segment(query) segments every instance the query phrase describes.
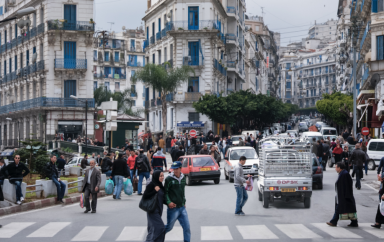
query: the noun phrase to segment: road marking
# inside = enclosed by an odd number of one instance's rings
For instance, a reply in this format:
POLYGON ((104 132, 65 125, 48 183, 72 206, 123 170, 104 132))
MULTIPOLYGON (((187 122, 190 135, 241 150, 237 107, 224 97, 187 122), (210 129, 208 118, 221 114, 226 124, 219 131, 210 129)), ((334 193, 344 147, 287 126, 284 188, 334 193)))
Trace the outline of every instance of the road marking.
POLYGON ((289 237, 292 239, 315 239, 322 238, 322 237, 313 232, 302 224, 275 224, 275 226, 289 237))
POLYGON ((59 232, 71 223, 69 222, 50 222, 42 227, 31 234, 26 237, 53 237, 59 232))
POLYGON ((233 240, 232 236, 229 230, 228 226, 201 226, 201 240, 217 240, 221 241, 222 240, 233 240))
POLYGON ((108 227, 109 226, 87 226, 83 228, 71 241, 98 241, 101 237, 108 227))
POLYGON ((181 241, 183 237, 183 231, 182 227, 178 226, 175 226, 171 231, 166 234, 165 242, 166 241, 181 241))
POLYGON ((6 225, 1 228, 0 237, 1 238, 10 238, 24 229, 36 223, 34 222, 13 222, 11 223, 6 225))
POLYGON ((325 223, 312 223, 312 225, 318 228, 324 232, 330 235, 335 238, 344 239, 348 239, 348 238, 352 239, 353 238, 362 238, 362 237, 344 228, 338 227, 332 227, 328 225, 325 223))
POLYGON ((375 189, 375 188, 368 184, 364 184, 366 183, 363 184, 367 186, 376 192, 380 191, 378 190, 380 189, 375 189))
POLYGON ((359 227, 360 227, 365 231, 379 238, 384 239, 384 231, 383 229, 379 229, 371 227, 371 224, 369 223, 359 223, 359 227))
POLYGON ((278 239, 278 236, 277 236, 270 230, 264 225, 240 225, 236 226, 241 235, 242 235, 243 239, 278 239))
POLYGON ((120 234, 116 241, 143 241, 145 240, 144 236, 146 235, 147 231, 147 227, 141 226, 143 227, 136 226, 138 227, 129 226, 131 227, 126 226, 120 234))

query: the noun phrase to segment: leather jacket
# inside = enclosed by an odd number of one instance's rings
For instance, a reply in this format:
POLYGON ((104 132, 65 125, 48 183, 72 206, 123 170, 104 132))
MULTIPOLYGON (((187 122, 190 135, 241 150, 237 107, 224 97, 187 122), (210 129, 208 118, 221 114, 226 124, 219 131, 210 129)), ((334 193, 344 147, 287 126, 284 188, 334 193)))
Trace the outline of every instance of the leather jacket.
POLYGON ((350 159, 350 162, 355 165, 362 167, 365 165, 366 159, 366 155, 364 151, 359 148, 353 150, 353 152, 350 159))

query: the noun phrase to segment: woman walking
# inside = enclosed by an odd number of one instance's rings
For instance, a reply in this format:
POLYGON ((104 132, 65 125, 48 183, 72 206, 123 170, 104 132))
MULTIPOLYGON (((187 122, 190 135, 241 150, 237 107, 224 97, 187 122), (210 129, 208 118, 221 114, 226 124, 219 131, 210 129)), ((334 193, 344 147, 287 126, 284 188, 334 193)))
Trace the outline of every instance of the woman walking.
MULTIPOLYGON (((384 216, 381 214, 380 209, 380 205, 379 203, 378 208, 375 221, 376 223, 373 225, 371 225, 372 227, 380 229, 381 228, 381 224, 384 224, 384 216)), ((380 201, 384 201, 384 177, 381 177, 381 181, 382 185, 380 191, 379 190, 380 201)), ((382 174, 384 174, 383 172, 382 174)))
POLYGON ((213 146, 212 145, 209 153, 216 162, 220 168, 220 166, 221 156, 219 152, 217 147, 213 146))
POLYGON ((151 182, 147 186, 143 196, 144 199, 150 199, 157 194, 157 205, 155 211, 152 213, 147 213, 148 227, 148 234, 145 242, 163 242, 165 239, 165 227, 164 223, 162 219, 163 208, 163 204, 166 204, 165 199, 165 192, 163 184, 164 176, 163 172, 156 170, 153 174, 151 182))
POLYGON ((365 162, 364 166, 365 170, 365 175, 367 175, 368 167, 368 163, 369 157, 367 157, 368 156, 367 153, 367 147, 365 143, 366 142, 363 142, 362 138, 360 143, 362 144, 361 148, 364 152, 366 156, 366 161, 365 162))
POLYGON ((342 155, 343 149, 341 148, 339 142, 333 150, 332 153, 333 153, 333 157, 335 157, 335 164, 342 161, 342 155))

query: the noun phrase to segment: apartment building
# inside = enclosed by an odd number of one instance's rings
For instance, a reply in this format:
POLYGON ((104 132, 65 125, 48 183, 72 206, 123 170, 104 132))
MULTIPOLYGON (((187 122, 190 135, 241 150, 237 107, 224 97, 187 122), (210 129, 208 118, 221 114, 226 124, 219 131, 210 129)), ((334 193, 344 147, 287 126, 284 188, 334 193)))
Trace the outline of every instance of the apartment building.
POLYGON ((94 133, 93 110, 94 106, 93 91, 93 78, 91 64, 88 60, 92 59, 92 39, 94 31, 93 14, 93 1, 80 0, 75 3, 55 0, 46 1, 38 0, 0 0, 0 7, 0 14, 0 21, 14 18, 17 11, 30 7, 34 7, 35 11, 18 19, 7 21, 0 24, 0 72, 2 76, 0 94, 0 135, 2 143, 2 148, 18 146, 18 139, 35 138, 43 141, 52 139, 56 133, 61 134, 64 138, 82 136, 87 132, 89 137, 93 137, 94 133), (88 105, 88 113, 85 112, 86 101, 88 105), (86 128, 85 124, 86 114, 88 119, 86 128), (77 99, 70 98, 74 95, 77 99))
POLYGON ((336 39, 337 20, 335 20, 331 19, 323 23, 316 23, 310 27, 308 33, 308 38, 311 39, 325 39, 335 41, 336 39))

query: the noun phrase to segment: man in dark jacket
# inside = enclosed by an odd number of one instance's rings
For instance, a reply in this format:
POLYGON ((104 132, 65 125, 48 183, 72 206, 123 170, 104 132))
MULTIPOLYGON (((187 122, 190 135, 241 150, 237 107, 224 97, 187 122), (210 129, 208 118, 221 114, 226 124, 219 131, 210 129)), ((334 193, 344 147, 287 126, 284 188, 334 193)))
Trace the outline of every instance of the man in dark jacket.
POLYGON ((101 180, 101 174, 99 170, 95 168, 95 162, 94 160, 90 160, 90 168, 86 170, 85 175, 83 182, 82 188, 82 192, 84 192, 84 205, 87 209, 83 212, 88 213, 91 209, 92 208, 92 212, 90 213, 96 213, 97 199, 97 193, 99 193, 101 180), (92 195, 92 204, 90 204, 89 199, 90 195, 92 195))
MULTIPOLYGON (((336 195, 335 200, 335 212, 333 217, 331 221, 326 224, 333 227, 337 226, 338 219, 340 214, 351 213, 356 213, 356 207, 355 200, 353 194, 353 182, 351 177, 349 173, 345 169, 345 165, 341 162, 337 162, 335 169, 339 175, 337 180, 335 184, 336 195)), ((347 225, 350 227, 358 227, 358 223, 357 219, 351 219, 351 224, 347 225)))
POLYGON ((57 163, 58 172, 61 173, 61 171, 64 171, 64 168, 66 164, 66 162, 64 158, 64 155, 61 155, 59 159, 58 159, 56 163, 57 163))
POLYGON ((355 148, 352 153, 350 160, 350 161, 354 166, 354 167, 356 174, 356 183, 355 185, 358 190, 362 189, 361 188, 361 184, 360 181, 362 177, 363 179, 363 168, 365 164, 366 160, 366 156, 365 152, 360 149, 360 143, 356 143, 355 148))
POLYGON ((9 164, 6 168, 4 172, 8 173, 9 182, 15 185, 16 187, 16 198, 17 204, 21 205, 24 200, 24 198, 21 190, 21 186, 23 178, 24 177, 30 173, 28 172, 30 172, 28 168, 24 163, 20 162, 20 155, 15 155, 14 160, 14 162, 9 164))
POLYGON ((151 163, 152 168, 154 171, 157 170, 163 171, 164 166, 165 166, 165 170, 167 170, 167 164, 165 155, 162 152, 160 147, 158 147, 157 150, 157 152, 153 155, 151 163))
POLYGON ((330 146, 329 145, 326 141, 322 140, 323 151, 322 162, 323 170, 326 171, 326 166, 329 155, 330 146))
POLYGON ((100 166, 101 164, 102 159, 100 155, 101 154, 98 154, 96 160, 95 158, 96 164, 96 165, 100 166))
POLYGON ((112 168, 113 163, 112 162, 110 158, 111 154, 107 154, 102 161, 100 167, 101 165, 101 168, 102 174, 106 174, 106 178, 107 177, 111 176, 112 172, 111 170, 112 168))
POLYGON ((113 195, 113 199, 120 199, 120 196, 123 185, 123 179, 127 177, 130 178, 130 171, 126 161, 123 158, 123 154, 119 154, 117 160, 114 161, 112 167, 112 173, 110 177, 111 179, 114 178, 115 185, 115 189, 113 195))
POLYGON ((199 154, 199 153, 202 148, 201 143, 200 145, 200 141, 197 141, 195 147, 195 154, 199 154))
POLYGON ((323 153, 323 146, 320 140, 317 141, 317 147, 318 145, 317 149, 317 153, 316 155, 321 165, 322 163, 322 158, 324 154, 323 153))
POLYGON ((171 135, 169 135, 166 140, 166 152, 170 153, 170 150, 172 146, 171 145, 172 139, 171 135))
POLYGON ((136 158, 134 168, 134 174, 135 174, 137 170, 139 176, 138 189, 138 195, 142 195, 142 182, 144 177, 145 177, 147 182, 150 176, 151 168, 148 158, 144 153, 143 149, 140 149, 140 153, 136 158))
POLYGON ((88 155, 85 155, 81 162, 81 167, 82 169, 86 169, 86 168, 88 165, 88 155))
POLYGON ((316 140, 316 138, 313 138, 312 141, 312 148, 311 153, 314 153, 317 157, 317 150, 318 146, 316 140))
POLYGON ((52 180, 55 184, 57 189, 57 201, 63 203, 64 203, 62 199, 63 199, 65 193, 66 187, 66 185, 61 181, 60 176, 60 175, 56 166, 56 161, 57 159, 55 155, 51 155, 50 160, 51 161, 47 163, 46 168, 45 167, 47 177, 52 180))
POLYGON ((349 134, 347 130, 345 130, 343 134, 342 133, 342 137, 345 139, 343 140, 347 140, 347 139, 349 136, 349 134))
POLYGON ((205 143, 203 147, 199 152, 199 154, 202 155, 208 155, 209 153, 208 147, 205 143))
POLYGON ((179 149, 179 146, 175 143, 173 147, 171 148, 171 152, 170 152, 172 159, 173 163, 175 160, 175 155, 179 149))

